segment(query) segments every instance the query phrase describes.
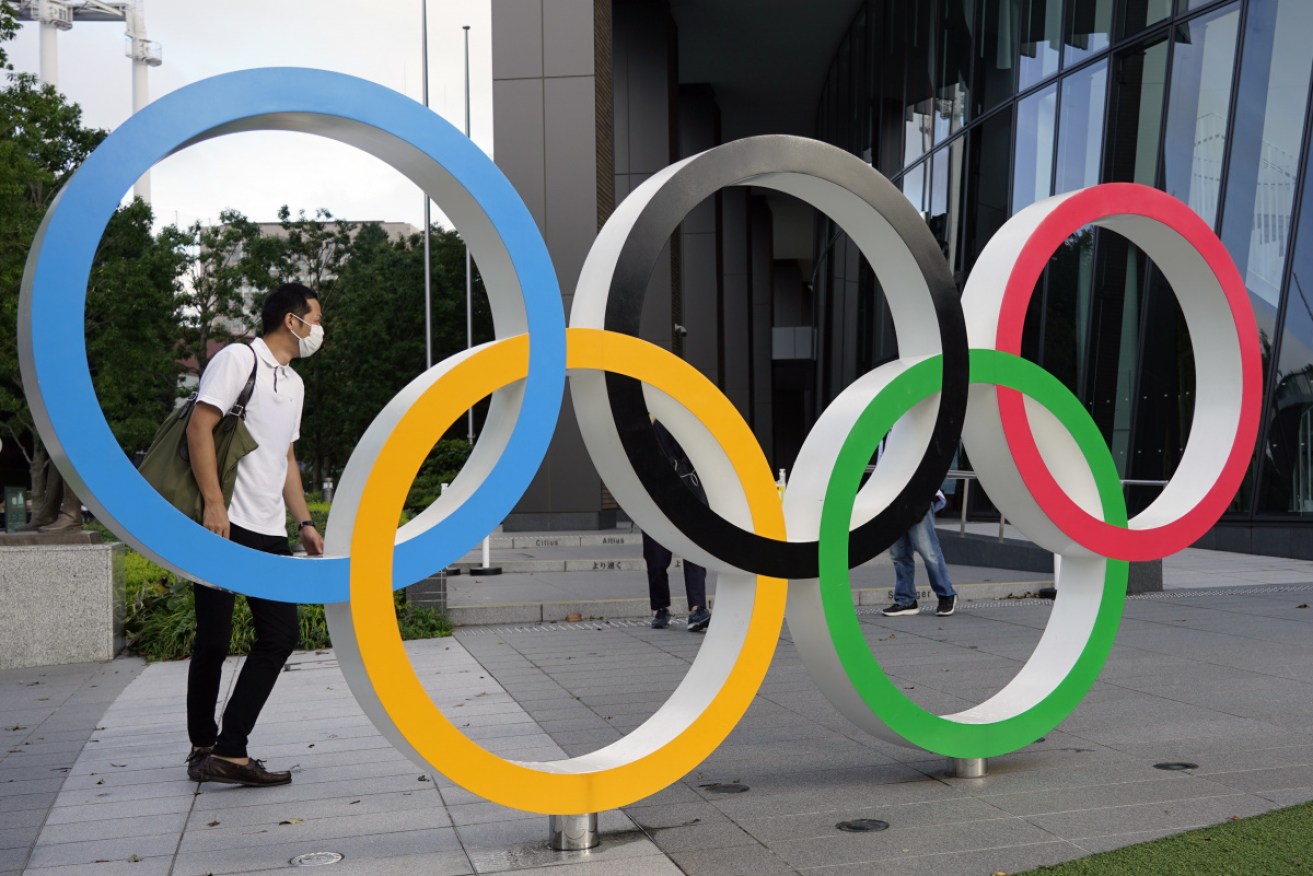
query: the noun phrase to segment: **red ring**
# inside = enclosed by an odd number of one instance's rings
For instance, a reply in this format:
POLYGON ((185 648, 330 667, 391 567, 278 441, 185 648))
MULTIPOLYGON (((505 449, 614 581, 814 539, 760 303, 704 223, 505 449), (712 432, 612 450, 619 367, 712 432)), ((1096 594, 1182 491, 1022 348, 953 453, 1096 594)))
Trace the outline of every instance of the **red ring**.
POLYGON ((1083 511, 1057 483, 1043 460, 1032 433, 1021 394, 1001 387, 997 392, 1002 428, 1021 477, 1039 506, 1063 533, 1088 549, 1106 557, 1131 561, 1156 559, 1191 545, 1209 529, 1226 509, 1245 477, 1256 438, 1260 413, 1262 373, 1257 329, 1246 288, 1232 258, 1216 235, 1188 206, 1161 191, 1137 184, 1113 183, 1092 187, 1072 195, 1052 210, 1022 247, 1006 286, 1000 308, 996 348, 1019 356, 1026 312, 1040 275, 1061 243, 1078 229, 1115 215, 1135 215, 1155 220, 1177 232, 1200 253, 1220 283, 1236 326, 1240 355, 1242 394, 1236 438, 1216 483, 1193 509, 1171 523, 1147 529, 1125 529, 1108 524, 1083 511))

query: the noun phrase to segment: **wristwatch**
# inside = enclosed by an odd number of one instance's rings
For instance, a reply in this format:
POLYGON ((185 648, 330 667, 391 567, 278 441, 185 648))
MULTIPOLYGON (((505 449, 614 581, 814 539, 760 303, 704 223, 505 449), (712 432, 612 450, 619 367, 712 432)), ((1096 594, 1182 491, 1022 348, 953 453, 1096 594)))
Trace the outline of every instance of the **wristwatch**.
POLYGON ((314 527, 315 525, 314 520, 306 520, 298 523, 298 530, 307 527, 314 527))

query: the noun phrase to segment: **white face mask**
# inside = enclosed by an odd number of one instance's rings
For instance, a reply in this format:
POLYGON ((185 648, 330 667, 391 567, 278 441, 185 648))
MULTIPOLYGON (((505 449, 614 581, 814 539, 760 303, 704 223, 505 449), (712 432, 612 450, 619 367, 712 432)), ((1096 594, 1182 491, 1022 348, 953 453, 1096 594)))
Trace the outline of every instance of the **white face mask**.
POLYGON ((297 336, 299 357, 306 358, 318 351, 322 345, 324 337, 323 326, 311 324, 295 314, 289 314, 309 328, 309 333, 306 337, 297 336))

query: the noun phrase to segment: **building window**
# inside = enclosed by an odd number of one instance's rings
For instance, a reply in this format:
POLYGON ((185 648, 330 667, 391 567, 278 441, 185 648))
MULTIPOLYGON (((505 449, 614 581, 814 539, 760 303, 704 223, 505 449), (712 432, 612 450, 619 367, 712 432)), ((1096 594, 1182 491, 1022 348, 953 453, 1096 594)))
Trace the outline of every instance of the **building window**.
POLYGON ((1225 153, 1237 36, 1240 14, 1237 3, 1229 7, 1175 26, 1171 81, 1163 156, 1165 191, 1192 207, 1208 225, 1213 226, 1217 217, 1223 162, 1225 153))

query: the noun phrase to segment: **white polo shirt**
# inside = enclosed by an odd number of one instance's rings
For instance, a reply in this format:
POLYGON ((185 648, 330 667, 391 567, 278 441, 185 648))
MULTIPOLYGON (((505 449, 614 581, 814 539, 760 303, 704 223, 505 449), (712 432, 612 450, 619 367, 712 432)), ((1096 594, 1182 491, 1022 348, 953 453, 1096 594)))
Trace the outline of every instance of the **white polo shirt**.
POLYGON ((259 447, 239 461, 235 486, 228 512, 231 523, 248 530, 267 535, 286 535, 286 509, 283 496, 289 447, 298 439, 304 399, 304 383, 290 366, 280 364, 262 339, 256 339, 249 345, 233 343, 219 351, 206 367, 199 384, 198 401, 212 406, 225 413, 234 405, 250 374, 255 357, 259 360, 255 386, 246 409, 246 425, 259 447))

